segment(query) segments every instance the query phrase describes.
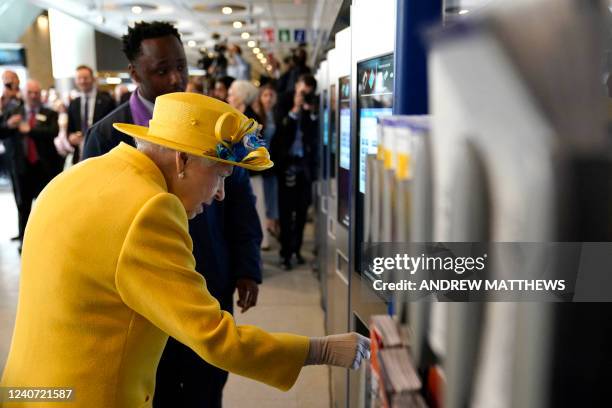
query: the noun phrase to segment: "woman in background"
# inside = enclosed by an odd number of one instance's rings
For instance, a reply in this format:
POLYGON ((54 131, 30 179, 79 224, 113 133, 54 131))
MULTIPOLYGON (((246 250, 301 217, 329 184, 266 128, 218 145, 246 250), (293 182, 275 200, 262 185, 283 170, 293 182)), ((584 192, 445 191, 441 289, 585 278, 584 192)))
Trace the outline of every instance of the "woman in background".
POLYGON ((260 118, 251 106, 258 96, 258 89, 250 81, 244 80, 234 80, 231 84, 228 90, 227 102, 233 107, 249 118, 256 120, 258 123, 262 123, 260 118))
MULTIPOLYGON (((258 97, 254 105, 254 109, 261 119, 264 126, 263 131, 263 136, 266 146, 269 148, 276 132, 276 120, 275 109, 277 101, 277 96, 275 88, 269 83, 260 88, 258 97)), ((277 179, 274 173, 269 171, 262 172, 266 214, 265 228, 272 236, 279 237, 278 192, 278 188, 277 179)))
POLYGON ((198 77, 194 77, 189 80, 189 81, 186 88, 186 92, 188 92, 200 94, 204 94, 204 88, 202 79, 198 77))
MULTIPOLYGON (((258 90, 250 81, 242 80, 234 80, 228 90, 228 103, 233 107, 249 118, 253 119, 259 123, 264 123, 263 121, 251 106, 256 100, 258 96, 258 90)), ((262 229, 263 237, 261 245, 261 249, 265 251, 270 249, 270 241, 268 229, 266 227, 266 215, 264 185, 263 176, 258 173, 250 172, 251 185, 256 198, 256 208, 262 229)))

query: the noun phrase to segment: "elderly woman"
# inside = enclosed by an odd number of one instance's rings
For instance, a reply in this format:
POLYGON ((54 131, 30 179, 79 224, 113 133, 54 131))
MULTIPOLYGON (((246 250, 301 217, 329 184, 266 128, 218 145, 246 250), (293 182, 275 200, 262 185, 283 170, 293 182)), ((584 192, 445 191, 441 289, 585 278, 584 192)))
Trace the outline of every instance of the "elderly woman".
POLYGON ((255 135, 257 124, 226 104, 203 95, 176 93, 158 97, 149 128, 125 124, 115 124, 116 128, 136 138, 138 149, 122 144, 103 156, 85 161, 54 179, 41 194, 27 228, 23 250, 19 302, 11 349, 0 385, 4 387, 62 387, 75 389, 70 405, 82 407, 151 407, 156 367, 169 335, 186 344, 211 364, 284 390, 292 387, 303 365, 328 364, 355 368, 369 352, 368 340, 354 333, 320 338, 311 338, 285 333, 269 333, 252 326, 236 326, 231 315, 221 310, 217 301, 208 293, 204 279, 196 272, 187 220, 202 212, 205 205, 224 198, 224 179, 231 174, 234 165, 257 171, 272 167, 268 153, 255 135))
MULTIPOLYGON (((252 106, 255 103, 259 93, 257 88, 249 81, 243 80, 235 80, 231 85, 228 92, 228 103, 246 116, 262 123, 261 119, 252 106)), ((250 178, 253 192, 256 197, 256 208, 262 229, 263 234, 261 246, 262 250, 266 250, 270 249, 270 231, 268 227, 267 229, 264 183, 262 175, 252 173, 250 178)))
MULTIPOLYGON (((253 107, 255 111, 263 121, 263 138, 265 143, 268 147, 272 145, 272 141, 276 133, 276 124, 278 120, 276 113, 276 108, 277 96, 276 89, 269 83, 260 87, 258 97, 253 107)), ((271 234, 279 238, 279 227, 278 191, 277 178, 275 174, 271 169, 262 173, 266 209, 265 214, 266 230, 271 234)))
POLYGON ((258 89, 250 81, 244 80, 234 80, 228 90, 228 98, 227 102, 233 107, 242 113, 246 116, 255 120, 261 122, 260 118, 251 106, 257 98, 258 94, 258 89))

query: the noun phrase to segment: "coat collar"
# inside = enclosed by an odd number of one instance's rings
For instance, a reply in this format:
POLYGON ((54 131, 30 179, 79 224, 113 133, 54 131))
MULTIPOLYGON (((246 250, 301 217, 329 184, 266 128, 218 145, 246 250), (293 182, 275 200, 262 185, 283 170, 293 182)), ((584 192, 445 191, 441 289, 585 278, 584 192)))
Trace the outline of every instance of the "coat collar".
POLYGON ((166 191, 168 191, 167 183, 161 171, 153 161, 145 154, 133 147, 123 142, 121 142, 118 146, 112 149, 108 154, 114 154, 138 169, 142 172, 144 176, 152 180, 166 191))

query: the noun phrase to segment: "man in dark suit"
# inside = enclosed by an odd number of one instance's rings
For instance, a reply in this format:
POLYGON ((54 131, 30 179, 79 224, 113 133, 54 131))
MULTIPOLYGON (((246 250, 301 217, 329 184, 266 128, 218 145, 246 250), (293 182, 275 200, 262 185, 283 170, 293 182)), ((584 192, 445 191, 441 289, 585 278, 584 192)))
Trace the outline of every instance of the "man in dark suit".
MULTIPOLYGON (((204 213, 190 221, 190 232, 193 242, 196 270, 205 277, 208 290, 219 302, 222 309, 233 313, 233 292, 238 289, 238 304, 243 312, 256 304, 258 292, 257 284, 261 282, 261 269, 260 248, 262 234, 255 206, 255 198, 251 190, 248 173, 242 169, 235 168, 232 176, 225 180, 225 201, 216 201, 205 209, 204 213)), ((90 128, 85 141, 84 158, 104 154, 121 142, 134 145, 134 140, 111 127, 114 122, 129 123, 148 126, 156 97, 171 92, 184 91, 187 83, 187 62, 178 31, 169 23, 153 22, 149 23, 137 23, 123 38, 124 52, 131 63, 128 68, 133 80, 140 85, 127 103, 121 105, 108 116, 90 128)), ((170 337, 158 367, 154 400, 154 407, 222 407, 222 391, 228 373, 206 363, 190 349, 170 337)))
POLYGON ((111 95, 106 92, 100 91, 95 87, 95 79, 93 71, 89 66, 83 65, 76 68, 75 85, 79 91, 79 96, 71 102, 68 108, 68 139, 70 143, 74 148, 73 159, 73 163, 77 163, 81 159, 84 136, 87 132, 88 128, 114 110, 115 104, 111 95))
MULTIPOLYGON (((17 100, 3 112, 3 119, 0 128, 0 136, 7 150, 15 198, 18 210, 19 230, 19 238, 22 242, 25 227, 31 210, 32 202, 51 179, 62 171, 62 158, 56 151, 53 141, 59 131, 57 113, 44 107, 41 102, 41 87, 37 80, 29 80, 26 86, 26 103, 17 100)), ((17 89, 19 85, 18 79, 16 83, 17 89)))
POLYGON ((316 149, 317 121, 315 113, 315 103, 314 92, 316 88, 316 80, 311 74, 305 74, 299 78, 292 96, 291 111, 279 114, 280 122, 277 128, 277 132, 272 142, 271 153, 278 179, 279 197, 280 240, 281 246, 280 254, 283 269, 288 270, 292 268, 292 255, 296 256, 299 265, 305 262, 300 252, 302 244, 307 211, 312 199, 311 195, 312 183, 316 174, 316 149))

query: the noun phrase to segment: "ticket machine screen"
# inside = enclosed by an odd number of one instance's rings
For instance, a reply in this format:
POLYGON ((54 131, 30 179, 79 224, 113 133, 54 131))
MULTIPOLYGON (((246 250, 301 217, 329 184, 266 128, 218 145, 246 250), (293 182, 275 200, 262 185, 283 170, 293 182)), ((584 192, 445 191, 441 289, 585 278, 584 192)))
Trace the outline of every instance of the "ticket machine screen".
POLYGON ((357 113, 356 142, 359 152, 355 173, 355 179, 357 190, 355 195, 356 199, 355 242, 355 265, 358 272, 361 268, 361 246, 363 242, 364 220, 364 203, 366 179, 366 167, 368 155, 376 154, 378 137, 377 130, 377 118, 382 115, 392 115, 393 99, 394 69, 393 53, 358 63, 357 68, 357 113))

